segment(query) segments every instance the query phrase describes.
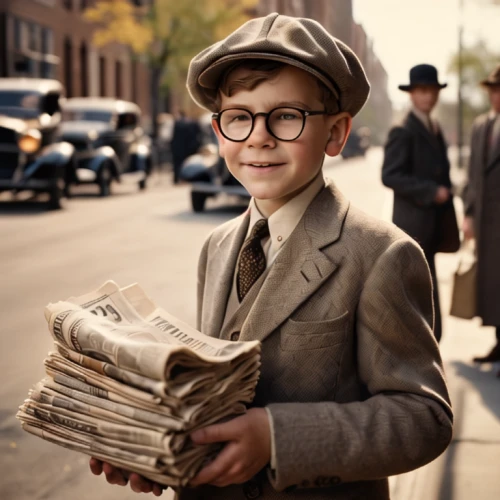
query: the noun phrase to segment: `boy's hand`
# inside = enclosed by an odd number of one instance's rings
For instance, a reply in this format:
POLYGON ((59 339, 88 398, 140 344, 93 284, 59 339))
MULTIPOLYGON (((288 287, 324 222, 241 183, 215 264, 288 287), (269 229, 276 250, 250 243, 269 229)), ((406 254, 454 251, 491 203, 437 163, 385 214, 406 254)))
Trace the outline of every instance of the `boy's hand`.
POLYGON ((126 486, 130 480, 131 490, 137 493, 148 493, 152 492, 155 496, 160 496, 165 488, 164 486, 153 482, 143 477, 136 473, 131 473, 117 468, 109 464, 94 458, 91 458, 89 463, 92 474, 99 475, 104 472, 108 483, 115 485, 126 486))
POLYGON ((271 454, 271 444, 270 427, 268 415, 264 408, 252 408, 244 415, 224 423, 210 426, 192 433, 191 438, 195 444, 204 444, 226 442, 226 445, 213 462, 204 467, 191 482, 189 486, 196 486, 204 484, 210 484, 220 487, 243 483, 250 479, 270 462, 271 454))
POLYGON ((443 186, 439 186, 436 192, 434 200, 436 204, 440 205, 446 203, 449 199, 451 195, 450 191, 447 187, 443 186))
POLYGON ((474 230, 474 221, 472 217, 468 216, 467 215, 464 219, 462 228, 463 230, 465 240, 475 239, 473 238, 475 237, 474 230))

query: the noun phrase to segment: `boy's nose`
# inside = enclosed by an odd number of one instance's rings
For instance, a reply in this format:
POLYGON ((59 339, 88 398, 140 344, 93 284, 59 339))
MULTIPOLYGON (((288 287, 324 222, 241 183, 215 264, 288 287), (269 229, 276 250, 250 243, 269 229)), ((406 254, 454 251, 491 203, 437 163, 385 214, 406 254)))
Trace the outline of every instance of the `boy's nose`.
POLYGON ((267 129, 266 124, 266 118, 262 116, 255 117, 254 126, 252 132, 247 140, 248 145, 251 147, 274 147, 276 139, 271 135, 267 129))

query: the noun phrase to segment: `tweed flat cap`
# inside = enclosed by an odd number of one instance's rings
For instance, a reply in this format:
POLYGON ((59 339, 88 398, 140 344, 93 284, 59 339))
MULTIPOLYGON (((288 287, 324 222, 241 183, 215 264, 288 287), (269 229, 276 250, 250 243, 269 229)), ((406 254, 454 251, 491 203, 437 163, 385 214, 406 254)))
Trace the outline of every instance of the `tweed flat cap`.
POLYGON ((359 112, 368 98, 370 87, 364 71, 358 58, 348 46, 328 33, 322 25, 312 19, 290 17, 275 13, 248 21, 223 40, 216 43, 204 50, 192 59, 188 70, 187 87, 190 95, 197 104, 216 113, 215 100, 221 77, 228 68, 236 63, 245 59, 262 59, 278 61, 303 69, 313 75, 326 85, 338 99, 340 111, 347 111, 353 116, 359 112))

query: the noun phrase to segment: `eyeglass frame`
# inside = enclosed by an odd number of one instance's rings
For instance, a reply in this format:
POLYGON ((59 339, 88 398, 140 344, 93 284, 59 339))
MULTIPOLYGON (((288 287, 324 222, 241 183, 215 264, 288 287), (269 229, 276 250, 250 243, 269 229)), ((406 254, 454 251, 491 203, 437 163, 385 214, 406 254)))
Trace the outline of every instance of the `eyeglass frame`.
POLYGON ((309 111, 291 106, 279 106, 272 109, 268 112, 253 113, 247 109, 243 108, 228 108, 216 113, 212 113, 212 119, 217 121, 219 130, 223 136, 223 137, 232 142, 244 142, 250 137, 254 129, 256 116, 265 116, 265 123, 267 132, 276 139, 283 142, 292 142, 298 139, 302 134, 305 127, 307 116, 327 115, 332 114, 325 110, 321 111, 309 111), (272 131, 269 125, 269 118, 277 109, 290 109, 299 112, 303 116, 302 128, 296 137, 292 139, 282 139, 276 136, 272 131), (248 134, 245 138, 236 140, 229 137, 223 132, 220 121, 222 114, 227 111, 239 111, 237 110, 244 111, 250 115, 252 119, 251 127, 248 134))

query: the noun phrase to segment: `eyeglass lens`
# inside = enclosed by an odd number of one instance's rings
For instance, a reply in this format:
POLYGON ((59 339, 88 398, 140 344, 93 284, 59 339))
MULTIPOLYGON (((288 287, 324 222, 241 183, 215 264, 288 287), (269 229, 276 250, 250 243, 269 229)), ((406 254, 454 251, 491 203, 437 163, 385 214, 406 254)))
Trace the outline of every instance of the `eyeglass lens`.
MULTIPOLYGON (((299 136, 303 128, 305 118, 301 112, 292 108, 276 108, 267 118, 267 123, 270 131, 276 138, 284 140, 294 140, 299 136)), ((252 114, 248 111, 240 109, 228 109, 220 113, 220 124, 223 134, 228 138, 234 140, 244 140, 250 135, 252 128, 252 114)))

